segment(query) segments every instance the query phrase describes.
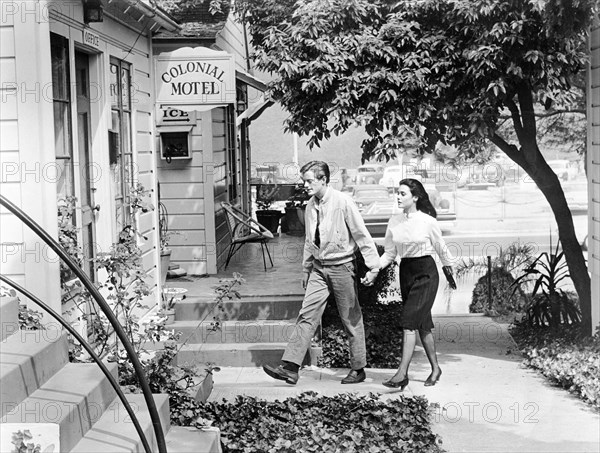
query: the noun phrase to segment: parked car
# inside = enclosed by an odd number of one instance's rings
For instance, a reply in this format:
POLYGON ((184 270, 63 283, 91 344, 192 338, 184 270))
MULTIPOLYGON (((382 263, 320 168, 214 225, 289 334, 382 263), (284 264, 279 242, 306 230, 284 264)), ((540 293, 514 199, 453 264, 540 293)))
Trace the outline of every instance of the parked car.
POLYGON ((402 166, 397 165, 395 166, 389 166, 384 168, 383 174, 380 183, 382 185, 389 188, 393 187, 397 187, 399 182, 403 179, 403 171, 402 166))
POLYGON ((380 164, 365 164, 357 167, 357 175, 356 184, 379 184, 380 180, 382 179, 384 170, 384 166, 380 164))
POLYGON ((362 211, 376 201, 387 201, 394 200, 394 196, 386 189, 388 188, 375 184, 365 184, 354 186, 352 195, 360 211, 362 211))
POLYGON ((550 160, 546 162, 552 169, 558 177, 564 181, 568 181, 576 177, 577 173, 577 168, 572 165, 571 166, 571 162, 565 159, 560 159, 556 160, 550 160))
POLYGON ((427 178, 427 170, 418 168, 412 165, 397 165, 385 167, 379 184, 389 188, 397 188, 399 183, 402 179, 409 178, 415 179, 423 182, 423 178, 427 178))

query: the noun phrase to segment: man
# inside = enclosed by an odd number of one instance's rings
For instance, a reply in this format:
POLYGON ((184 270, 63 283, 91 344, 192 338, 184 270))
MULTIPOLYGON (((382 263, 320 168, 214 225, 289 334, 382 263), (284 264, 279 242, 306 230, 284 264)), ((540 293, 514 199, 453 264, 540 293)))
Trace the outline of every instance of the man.
POLYGON ((303 286, 306 290, 301 310, 296 321, 295 334, 288 344, 282 358, 282 364, 277 367, 266 365, 262 368, 271 377, 294 384, 299 380, 298 372, 324 311, 328 297, 333 293, 342 322, 349 339, 351 371, 341 382, 346 385, 365 381, 366 351, 363 318, 357 295, 355 263, 355 250, 359 248, 371 273, 369 280, 379 271, 379 256, 375 245, 353 200, 347 195, 329 186, 330 174, 328 165, 321 161, 311 161, 303 166, 300 171, 306 189, 311 198, 307 204, 305 216, 305 229, 306 235, 303 260, 303 286))

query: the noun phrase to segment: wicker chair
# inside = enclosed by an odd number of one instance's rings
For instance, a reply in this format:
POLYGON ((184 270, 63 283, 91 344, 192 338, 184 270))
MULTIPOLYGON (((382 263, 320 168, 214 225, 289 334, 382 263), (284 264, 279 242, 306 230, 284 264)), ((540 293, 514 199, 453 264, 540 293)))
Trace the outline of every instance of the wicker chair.
POLYGON ((272 267, 274 266, 270 253, 267 246, 267 242, 274 238, 273 234, 265 227, 259 223, 250 216, 231 204, 223 201, 221 204, 226 214, 227 224, 231 237, 231 241, 225 266, 226 270, 231 259, 241 248, 244 244, 251 243, 260 243, 263 259, 264 269, 267 271, 265 255, 265 249, 272 267))

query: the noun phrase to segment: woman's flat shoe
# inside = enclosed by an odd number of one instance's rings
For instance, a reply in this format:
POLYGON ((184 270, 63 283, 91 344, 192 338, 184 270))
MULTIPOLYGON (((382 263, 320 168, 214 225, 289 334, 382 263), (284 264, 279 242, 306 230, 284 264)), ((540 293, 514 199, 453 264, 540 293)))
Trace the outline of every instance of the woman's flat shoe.
POLYGON ((402 391, 408 385, 409 381, 408 377, 405 377, 404 379, 400 381, 396 381, 390 380, 382 382, 382 386, 383 385, 390 388, 400 388, 402 391))
POLYGON ((441 370, 440 370, 436 377, 433 377, 433 373, 431 373, 429 377, 426 380, 424 384, 424 386, 434 386, 438 382, 440 378, 442 373, 441 370))

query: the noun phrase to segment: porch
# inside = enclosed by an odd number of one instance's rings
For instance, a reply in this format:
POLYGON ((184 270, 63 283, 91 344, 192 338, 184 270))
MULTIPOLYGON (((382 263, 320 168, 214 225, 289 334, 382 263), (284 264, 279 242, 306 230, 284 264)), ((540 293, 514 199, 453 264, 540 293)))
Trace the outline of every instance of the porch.
POLYGON ((291 236, 282 233, 267 244, 274 265, 270 267, 269 258, 265 255, 267 270, 264 270, 263 260, 260 245, 256 243, 245 244, 232 258, 226 270, 221 268, 216 275, 206 276, 195 276, 191 275, 167 280, 166 287, 179 287, 187 290, 186 298, 196 297, 201 298, 214 298, 214 286, 218 285, 220 280, 231 278, 235 272, 241 274, 245 281, 242 285, 236 288, 242 297, 267 296, 297 296, 301 299, 304 293, 301 282, 302 274, 302 258, 304 243, 304 237, 291 236))

